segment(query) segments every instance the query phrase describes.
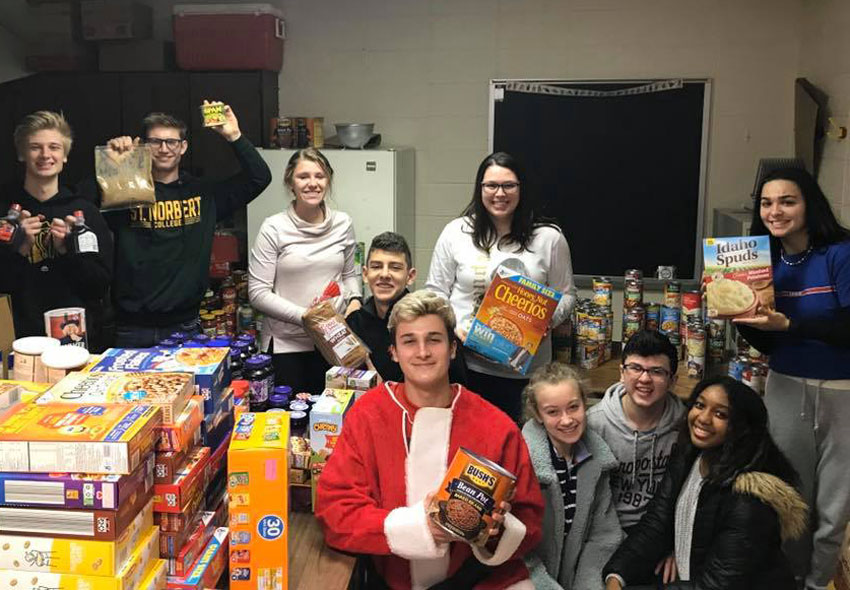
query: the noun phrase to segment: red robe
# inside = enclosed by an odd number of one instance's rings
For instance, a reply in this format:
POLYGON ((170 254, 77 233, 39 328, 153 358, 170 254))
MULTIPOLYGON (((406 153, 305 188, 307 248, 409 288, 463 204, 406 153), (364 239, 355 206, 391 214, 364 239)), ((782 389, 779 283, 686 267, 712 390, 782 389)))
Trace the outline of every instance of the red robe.
POLYGON ((452 575, 471 556, 486 564, 498 566, 488 578, 475 587, 480 590, 503 589, 533 589, 522 559, 541 539, 543 501, 524 441, 519 430, 509 417, 479 396, 459 386, 451 408, 413 408, 404 401, 403 384, 387 383, 372 389, 356 402, 345 418, 342 434, 319 480, 315 513, 324 530, 326 541, 331 547, 354 553, 372 554, 378 571, 392 589, 426 588, 452 575), (437 490, 455 453, 461 446, 492 460, 517 476, 516 492, 498 544, 493 553, 464 543, 436 544, 428 529, 423 501, 426 494, 437 490))

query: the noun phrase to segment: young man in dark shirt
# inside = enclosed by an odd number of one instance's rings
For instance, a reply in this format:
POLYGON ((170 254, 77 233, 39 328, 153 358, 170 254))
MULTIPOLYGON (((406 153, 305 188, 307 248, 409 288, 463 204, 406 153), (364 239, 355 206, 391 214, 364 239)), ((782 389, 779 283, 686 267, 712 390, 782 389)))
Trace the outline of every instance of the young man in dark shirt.
MULTIPOLYGON (((238 121, 230 106, 225 106, 226 123, 212 129, 229 142, 243 169, 233 177, 218 182, 194 177, 178 167, 188 147, 185 123, 167 114, 153 112, 143 120, 144 136, 141 141, 151 149, 153 178, 155 182, 156 204, 108 214, 106 219, 114 233, 116 248, 115 280, 113 290, 116 318, 116 347, 143 347, 152 346, 175 331, 190 330, 197 327, 199 306, 208 284, 208 269, 216 222, 227 217, 259 195, 271 181, 270 170, 255 148, 240 132, 238 121)), ((119 153, 127 151, 141 142, 126 136, 109 140, 108 147, 119 153)))
POLYGON ((10 185, 0 192, 0 216, 5 216, 12 203, 21 205, 21 239, 16 239, 14 244, 0 244, 0 293, 11 293, 15 333, 17 337, 45 335, 44 311, 67 307, 84 307, 87 311, 87 327, 90 349, 100 352, 100 311, 111 280, 112 260, 112 242, 106 222, 93 204, 60 184, 59 179, 72 145, 72 132, 70 126, 61 114, 49 111, 39 111, 26 116, 15 129, 14 140, 19 160, 24 164, 24 184, 10 185), (76 253, 69 250, 66 238, 74 222, 74 211, 81 211, 95 238, 87 241, 85 251, 76 253))
MULTIPOLYGON (((410 249, 404 237, 394 232, 385 232, 374 237, 368 251, 366 263, 363 268, 363 277, 372 295, 365 302, 361 308, 351 313, 346 319, 350 327, 367 345, 371 349, 370 361, 382 380, 400 382, 404 380, 404 376, 398 363, 391 358, 389 351, 391 340, 387 325, 392 308, 396 302, 408 293, 408 287, 413 284, 417 270, 413 267, 410 249)), ((449 376, 452 383, 465 383, 465 373, 461 355, 457 355, 450 365, 449 376)))

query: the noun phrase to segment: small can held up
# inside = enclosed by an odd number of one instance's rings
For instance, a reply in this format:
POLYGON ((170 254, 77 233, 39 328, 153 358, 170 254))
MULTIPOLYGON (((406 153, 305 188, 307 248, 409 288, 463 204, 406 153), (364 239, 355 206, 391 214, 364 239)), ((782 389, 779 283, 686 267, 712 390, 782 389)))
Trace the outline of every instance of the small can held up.
POLYGON ((459 539, 475 545, 483 545, 489 540, 489 531, 495 524, 493 516, 503 501, 509 497, 516 484, 516 476, 495 463, 461 447, 455 454, 440 488, 433 498, 429 511, 430 516, 438 526, 459 539))
POLYGON ((227 121, 225 111, 225 104, 222 102, 206 102, 200 106, 204 127, 212 127, 224 125, 227 121))

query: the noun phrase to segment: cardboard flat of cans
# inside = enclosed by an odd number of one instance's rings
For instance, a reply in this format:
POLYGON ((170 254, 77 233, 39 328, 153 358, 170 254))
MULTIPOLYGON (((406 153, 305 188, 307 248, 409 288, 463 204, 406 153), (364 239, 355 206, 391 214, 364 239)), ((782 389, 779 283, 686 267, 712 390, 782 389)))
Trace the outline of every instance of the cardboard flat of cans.
POLYGON ((155 428, 162 422, 159 408, 145 405, 83 404, 60 403, 30 404, 21 403, 7 410, 0 418, 0 471, 26 472, 68 472, 129 474, 144 460, 153 447, 155 439, 155 428))

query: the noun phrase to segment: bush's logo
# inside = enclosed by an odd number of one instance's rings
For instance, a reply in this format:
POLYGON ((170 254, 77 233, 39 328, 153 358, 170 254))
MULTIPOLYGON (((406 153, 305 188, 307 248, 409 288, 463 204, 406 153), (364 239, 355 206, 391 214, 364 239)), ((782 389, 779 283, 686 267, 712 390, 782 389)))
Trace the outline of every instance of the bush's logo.
POLYGON ((473 463, 468 463, 464 469, 461 475, 462 478, 467 480, 477 487, 492 491, 495 489, 498 479, 493 473, 473 463))

